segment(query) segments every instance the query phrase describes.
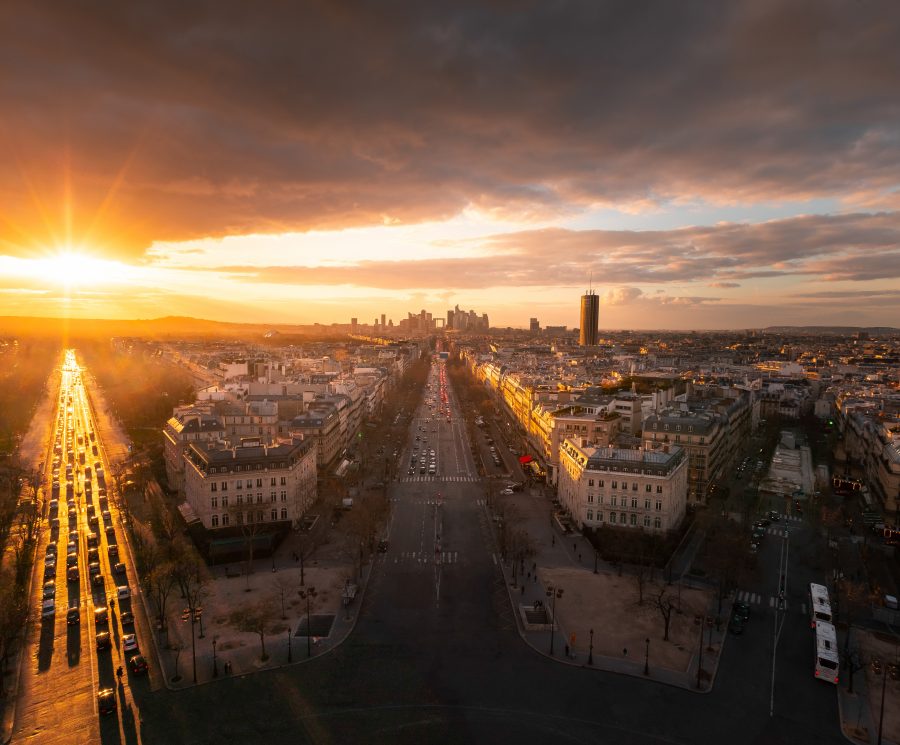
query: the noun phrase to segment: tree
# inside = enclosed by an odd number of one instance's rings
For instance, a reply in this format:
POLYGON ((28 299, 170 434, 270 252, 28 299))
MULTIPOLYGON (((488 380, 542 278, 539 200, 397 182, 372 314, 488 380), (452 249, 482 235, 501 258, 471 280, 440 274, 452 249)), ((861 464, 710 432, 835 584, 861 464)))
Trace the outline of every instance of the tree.
POLYGON ((166 562, 155 567, 144 577, 147 593, 153 606, 162 630, 167 630, 167 606, 169 597, 177 582, 175 567, 172 562, 166 562))
POLYGON ((844 649, 841 654, 844 665, 847 671, 848 689, 848 693, 853 693, 854 676, 857 672, 865 667, 867 661, 860 647, 856 644, 851 645, 849 640, 850 634, 849 629, 847 635, 848 639, 844 649))
MULTIPOLYGON (((197 681, 196 670, 196 645, 194 628, 202 608, 202 602, 208 591, 209 575, 201 558, 192 550, 185 550, 180 556, 173 560, 173 571, 175 579, 187 604, 191 626, 191 645, 194 683, 197 681)), ((202 619, 200 619, 202 638, 202 619)))
POLYGON ((275 576, 272 582, 274 588, 277 596, 280 600, 281 612, 281 620, 286 620, 287 618, 285 603, 286 594, 294 591, 295 587, 293 582, 289 575, 279 574, 275 576))
POLYGON ((262 510, 262 504, 257 511, 250 500, 252 496, 248 494, 246 503, 236 501, 243 499, 239 494, 235 499, 235 503, 230 504, 227 509, 231 525, 236 525, 240 530, 247 551, 245 571, 246 583, 246 591, 250 591, 250 575, 253 571, 253 561, 256 537, 264 531, 265 523, 259 517, 262 510))
POLYGON ((265 647, 265 636, 274 631, 273 617, 276 613, 272 599, 263 599, 258 602, 236 610, 230 614, 229 621, 236 630, 247 633, 254 633, 258 635, 261 647, 261 660, 266 661, 268 657, 265 647))
POLYGON ((656 594, 651 599, 652 606, 659 611, 664 623, 664 635, 663 640, 668 642, 671 618, 676 606, 676 602, 675 598, 669 591, 668 587, 663 583, 656 594))
POLYGON ((0 697, 4 694, 3 683, 10 656, 27 625, 29 616, 28 600, 24 589, 16 584, 13 573, 4 569, 0 574, 0 697))

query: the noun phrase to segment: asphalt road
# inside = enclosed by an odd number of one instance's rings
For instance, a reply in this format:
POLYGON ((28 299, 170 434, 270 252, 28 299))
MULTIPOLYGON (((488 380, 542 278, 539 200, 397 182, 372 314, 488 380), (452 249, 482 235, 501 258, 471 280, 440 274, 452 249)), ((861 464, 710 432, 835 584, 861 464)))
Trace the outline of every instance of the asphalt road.
POLYGON ((113 572, 113 564, 128 559, 110 554, 120 548, 121 529, 112 525, 118 514, 112 500, 101 499, 106 487, 105 472, 95 467, 107 463, 89 406, 80 371, 73 356, 68 356, 63 367, 55 424, 42 477, 47 508, 35 568, 32 606, 41 610, 49 545, 56 548, 57 562, 53 573, 55 612, 39 618, 28 640, 28 654, 22 665, 13 742, 70 743, 109 741, 140 743, 140 735, 136 727, 137 710, 131 686, 150 687, 147 678, 134 679, 127 671, 118 682, 114 671, 121 665, 126 671, 128 655, 122 646, 125 633, 137 633, 139 646, 147 634, 130 624, 122 624, 121 612, 130 609, 131 599, 116 600, 114 608, 108 601, 119 585, 137 587, 131 567, 123 574, 113 572), (99 717, 97 691, 102 688, 113 688, 117 705, 116 716, 99 717), (94 626, 94 609, 108 606, 108 622, 94 626), (110 648, 97 650, 96 632, 109 632, 110 648), (81 622, 67 623, 67 610, 78 607, 81 622), (51 483, 58 481, 58 508, 50 509, 50 499, 57 494, 51 483), (78 576, 68 581, 69 553, 78 576), (101 579, 94 582, 88 565, 93 561, 101 579))

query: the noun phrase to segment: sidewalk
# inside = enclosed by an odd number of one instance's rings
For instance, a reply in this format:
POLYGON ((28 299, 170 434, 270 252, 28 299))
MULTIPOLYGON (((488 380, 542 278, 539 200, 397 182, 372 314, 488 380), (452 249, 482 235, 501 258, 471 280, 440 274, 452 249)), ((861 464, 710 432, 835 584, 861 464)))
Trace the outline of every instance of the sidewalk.
MULTIPOLYGON (((839 717, 842 731, 847 740, 853 743, 874 744, 878 742, 879 717, 881 709, 882 684, 886 685, 885 694, 885 711, 883 723, 882 745, 896 745, 898 728, 900 721, 900 703, 897 696, 897 682, 874 675, 871 670, 871 665, 867 664, 854 675, 852 694, 848 692, 848 682, 843 671, 837 691, 839 717)), ((872 633, 856 628, 838 634, 838 642, 842 649, 846 641, 846 635, 851 634, 852 646, 859 645, 864 659, 868 661, 871 655, 879 655, 890 650, 871 637, 872 633)), ((888 654, 880 658, 886 663, 892 659, 888 654)))
POLYGON ((655 585, 645 585, 643 603, 639 603, 637 577, 625 567, 621 571, 597 557, 590 542, 580 534, 560 532, 552 523, 549 501, 538 487, 512 498, 537 551, 534 557, 515 569, 509 561, 500 563, 519 631, 524 641, 540 654, 551 656, 562 663, 640 677, 697 692, 711 691, 727 632, 727 615, 718 628, 707 625, 706 618, 714 618, 717 600, 710 590, 663 584, 662 571, 654 570, 655 585), (652 603, 661 591, 664 606, 670 597, 673 608, 668 642, 663 640, 664 626, 661 613, 652 603), (549 587, 564 589, 561 597, 548 597, 549 587), (701 627, 703 631, 702 660, 698 653, 701 627), (628 614, 628 625, 617 623, 628 614), (702 671, 698 689, 698 666, 702 671))

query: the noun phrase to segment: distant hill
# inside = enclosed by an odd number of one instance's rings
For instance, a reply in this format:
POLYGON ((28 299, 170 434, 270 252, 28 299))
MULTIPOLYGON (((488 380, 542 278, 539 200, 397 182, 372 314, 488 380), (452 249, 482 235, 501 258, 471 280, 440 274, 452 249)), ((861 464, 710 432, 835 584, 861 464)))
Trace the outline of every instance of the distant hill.
POLYGON ((810 335, 836 335, 849 336, 862 332, 874 336, 893 335, 900 334, 900 329, 892 327, 814 326, 772 326, 761 329, 763 333, 810 335))
POLYGON ((0 335, 36 337, 79 338, 131 336, 146 338, 223 337, 271 337, 274 331, 280 336, 295 337, 332 337, 345 335, 347 330, 338 326, 286 324, 246 324, 214 321, 187 317, 169 317, 141 320, 77 319, 5 316, 0 318, 0 335))

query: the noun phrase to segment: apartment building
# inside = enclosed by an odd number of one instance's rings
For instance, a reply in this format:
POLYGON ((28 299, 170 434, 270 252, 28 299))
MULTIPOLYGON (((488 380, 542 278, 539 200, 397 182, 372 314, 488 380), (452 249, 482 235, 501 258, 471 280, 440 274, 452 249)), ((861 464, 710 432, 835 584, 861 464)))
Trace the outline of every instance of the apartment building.
POLYGON ((650 448, 630 449, 597 447, 580 438, 566 438, 560 448, 560 469, 558 498, 580 528, 597 528, 604 525, 662 533, 678 528, 686 510, 688 482, 686 450, 677 445, 661 445, 650 448))
POLYGON ((315 405, 311 405, 307 410, 296 417, 290 422, 289 429, 292 438, 300 437, 317 442, 317 465, 324 472, 334 463, 342 448, 341 424, 339 414, 336 408, 326 401, 318 401, 315 405))
POLYGON ((223 447, 201 443, 192 443, 184 453, 185 468, 184 479, 186 500, 206 529, 213 530, 253 523, 274 527, 288 524, 294 527, 316 498, 316 457, 317 445, 315 440, 297 440, 277 445, 264 445, 257 438, 233 447, 223 447))
POLYGON ((203 410, 191 408, 176 411, 163 428, 164 457, 169 490, 184 494, 184 461, 183 454, 187 447, 193 443, 207 443, 223 439, 225 434, 224 426, 215 416, 203 410))

